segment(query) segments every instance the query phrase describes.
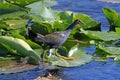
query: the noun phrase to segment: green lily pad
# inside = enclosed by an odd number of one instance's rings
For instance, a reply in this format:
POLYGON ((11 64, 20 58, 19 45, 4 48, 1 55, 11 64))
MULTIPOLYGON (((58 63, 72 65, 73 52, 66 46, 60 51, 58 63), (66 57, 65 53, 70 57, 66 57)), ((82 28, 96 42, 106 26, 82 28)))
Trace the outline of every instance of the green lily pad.
POLYGON ((17 29, 21 28, 25 28, 25 26, 27 22, 27 20, 26 19, 23 19, 19 20, 7 20, 5 21, 7 25, 10 25, 8 26, 12 29, 16 29, 19 28, 17 29))
MULTIPOLYGON (((39 21, 53 23, 54 22, 56 18, 56 13, 55 15, 54 11, 49 8, 48 8, 44 5, 44 1, 43 4, 40 0, 39 2, 34 3, 27 6, 29 8, 31 8, 30 13, 31 11, 31 16, 33 16, 39 19, 39 21)), ((33 17, 33 19, 34 19, 34 18, 33 17)))
POLYGON ((2 30, 3 29, 7 29, 8 30, 9 29, 7 24, 5 22, 1 21, 0 22, 0 29, 2 30))
POLYGON ((99 45, 99 49, 100 49, 107 53, 112 54, 120 54, 120 47, 116 47, 110 46, 112 47, 106 47, 103 45, 99 45))
POLYGON ((79 19, 83 21, 84 23, 84 25, 80 25, 80 27, 84 28, 82 29, 93 30, 100 30, 100 22, 98 22, 94 20, 89 16, 85 14, 79 13, 77 13, 74 17, 74 19, 79 19))
POLYGON ((114 59, 114 60, 119 61, 120 59, 120 55, 117 55, 114 59))
POLYGON ((58 13, 58 15, 62 21, 64 21, 66 23, 72 23, 73 17, 73 15, 74 13, 70 11, 66 11, 58 13))
POLYGON ((31 8, 34 7, 39 8, 39 7, 44 5, 44 6, 49 7, 50 7, 57 4, 57 2, 53 0, 42 0, 40 1, 36 0, 38 1, 26 6, 27 7, 31 8), (37 7, 37 6, 38 6, 38 7, 37 7))
POLYGON ((10 49, 12 49, 16 51, 17 53, 18 54, 22 56, 29 56, 35 58, 33 59, 37 61, 40 60, 39 54, 38 56, 37 54, 26 42, 21 39, 11 37, 5 36, 0 36, 0 43, 6 45, 5 47, 10 47, 10 49))
POLYGON ((120 22, 119 24, 120 20, 120 15, 114 10, 110 8, 103 8, 103 11, 106 17, 110 24, 111 28, 111 29, 116 30, 114 28, 116 27, 120 27, 120 22))
POLYGON ((52 61, 52 65, 60 66, 65 67, 73 67, 82 65, 87 63, 91 61, 92 60, 92 56, 85 53, 84 49, 79 45, 81 44, 79 44, 77 45, 72 48, 71 49, 68 54, 68 57, 72 57, 75 59, 73 60, 67 60, 60 58, 58 60, 54 61, 52 61))
POLYGON ((0 44, 0 56, 3 56, 8 55, 6 54, 10 52, 3 46, 5 45, 0 44))
POLYGON ((120 20, 120 14, 118 18, 118 19, 114 21, 114 26, 116 27, 120 27, 120 22, 119 24, 120 20))
POLYGON ((38 44, 30 40, 25 39, 25 37, 19 34, 13 33, 11 35, 12 37, 21 39, 28 43, 31 48, 38 54, 41 55, 43 51, 42 47, 38 44))
POLYGON ((60 12, 57 14, 58 20, 56 20, 53 24, 54 29, 56 29, 56 31, 59 30, 65 30, 73 21, 73 15, 74 13, 70 11, 63 11, 65 12, 60 12))
POLYGON ((103 8, 103 11, 106 17, 111 24, 113 24, 115 20, 117 20, 119 15, 116 11, 110 8, 103 8))
POLYGON ((16 12, 8 13, 1 15, 0 16, 1 21, 3 18, 4 20, 11 19, 20 19, 25 16, 27 16, 27 13, 24 11, 18 11, 16 12))
POLYGON ((120 36, 120 28, 115 28, 117 34, 120 36))
POLYGON ((44 35, 46 35, 52 32, 52 29, 51 24, 47 23, 41 23, 37 24, 37 23, 31 26, 31 31, 36 34, 37 33, 44 35))
POLYGON ((98 57, 100 55, 99 59, 104 60, 105 60, 112 57, 112 59, 113 57, 115 61, 120 60, 120 47, 116 47, 112 46, 105 47, 105 45, 103 45, 99 44, 98 47, 97 51, 98 50, 102 51, 100 52, 96 52, 95 55, 96 53, 98 57), (99 53, 99 54, 98 55, 98 53, 99 53))
POLYGON ((7 0, 7 2, 15 4, 23 7, 24 6, 25 6, 34 2, 40 1, 42 0, 7 0))
POLYGON ((83 33, 91 39, 101 40, 106 41, 116 40, 120 39, 120 36, 115 32, 111 32, 113 31, 109 32, 105 32, 97 31, 92 31, 86 30, 86 31, 82 29, 81 30, 82 34, 83 33))
POLYGON ((5 14, 6 14, 18 11, 22 11, 22 9, 21 9, 17 6, 10 4, 6 4, 0 3, 0 15, 5 14))

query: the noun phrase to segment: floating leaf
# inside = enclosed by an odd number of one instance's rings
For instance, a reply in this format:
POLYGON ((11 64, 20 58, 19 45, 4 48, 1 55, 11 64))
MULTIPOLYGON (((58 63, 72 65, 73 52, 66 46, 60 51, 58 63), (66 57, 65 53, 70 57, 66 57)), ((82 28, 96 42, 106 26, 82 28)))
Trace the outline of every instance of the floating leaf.
POLYGON ((38 2, 37 2, 27 6, 27 7, 31 8, 31 11, 30 11, 33 17, 34 16, 36 17, 40 20, 38 21, 46 22, 53 23, 56 18, 56 15, 54 11, 49 8, 48 8, 40 1, 38 2))
POLYGON ((5 22, 1 21, 0 22, 0 29, 6 29, 7 31, 8 27, 8 26, 5 22))
POLYGON ((111 28, 111 30, 115 30, 115 27, 120 27, 120 22, 119 24, 120 19, 120 15, 114 10, 110 8, 103 8, 103 11, 106 17, 110 24, 111 28))
POLYGON ((73 21, 73 15, 74 13, 70 11, 66 11, 64 12, 60 12, 56 15, 58 16, 60 20, 56 20, 53 24, 53 26, 56 31, 59 30, 65 30, 73 21))
MULTIPOLYGON (((15 59, 15 57, 8 56, 6 57, 0 57, 0 61, 6 61, 15 59)), ((1 66, 1 65, 0 64, 0 66, 1 66)))
POLYGON ((118 14, 116 11, 110 8, 103 8, 103 11, 106 17, 111 24, 114 24, 114 20, 115 22, 117 20, 119 15, 118 14))
POLYGON ((6 14, 8 13, 1 15, 0 16, 1 21, 2 19, 6 20, 4 19, 18 19, 16 20, 23 18, 27 13, 24 11, 19 11, 10 13, 6 14))
POLYGON ((84 49, 78 44, 79 45, 77 45, 72 48, 71 49, 68 54, 69 58, 70 57, 76 58, 73 60, 67 60, 60 58, 58 59, 60 60, 52 61, 52 65, 55 65, 65 67, 73 67, 82 65, 91 61, 92 60, 92 56, 85 53, 84 49))
POLYGON ((22 9, 21 9, 17 6, 10 4, 4 4, 0 3, 0 15, 4 14, 8 13, 6 14, 18 11, 22 11, 22 9))
POLYGON ((120 47, 111 47, 113 46, 109 47, 105 47, 104 45, 100 45, 99 43, 99 49, 100 49, 107 53, 112 54, 120 54, 120 47))
POLYGON ((117 55, 114 59, 114 60, 119 61, 120 59, 120 55, 117 55))
POLYGON ((86 30, 81 29, 82 34, 83 33, 91 39, 95 39, 99 40, 108 41, 120 39, 120 37, 116 32, 112 32, 111 30, 111 32, 107 32, 95 31, 88 31, 90 30, 84 31, 86 30))
POLYGON ((118 18, 118 19, 114 21, 114 26, 116 27, 120 27, 120 14, 118 18))
POLYGON ((117 34, 120 36, 120 28, 115 28, 117 34))
POLYGON ((73 21, 73 12, 69 11, 66 11, 58 13, 58 15, 60 18, 60 20, 64 21, 66 23, 72 23, 73 21))
POLYGON ((32 7, 36 7, 37 8, 44 5, 44 6, 49 7, 57 4, 57 2, 53 0, 42 0, 40 1, 36 0, 39 2, 35 2, 29 5, 27 5, 27 7, 32 8, 32 7), (37 7, 37 6, 38 6, 39 7, 37 7))
POLYGON ((25 28, 26 26, 27 20, 23 19, 19 20, 7 20, 5 21, 7 25, 10 25, 8 26, 12 29, 16 29, 25 28))
POLYGON ((74 17, 74 19, 79 19, 83 21, 84 23, 84 25, 81 25, 79 26, 85 29, 98 30, 100 30, 100 23, 94 20, 89 16, 85 14, 79 13, 77 13, 74 17))
POLYGON ((6 54, 10 52, 1 44, 0 45, 0 56, 3 56, 8 55, 6 54))
POLYGON ((30 56, 34 58, 35 60, 39 60, 41 58, 36 54, 38 53, 35 53, 31 47, 24 41, 21 39, 11 37, 5 36, 0 36, 0 43, 3 44, 4 44, 11 47, 12 49, 17 51, 17 53, 23 56, 30 56))
POLYGON ((34 2, 40 1, 42 0, 6 0, 7 2, 20 6, 25 6, 34 2))
POLYGON ((52 32, 52 29, 50 24, 48 23, 38 23, 40 24, 35 24, 31 26, 31 31, 36 34, 37 33, 44 35, 46 35, 52 32))
POLYGON ((43 50, 41 46, 34 42, 30 40, 25 39, 25 37, 21 35, 16 33, 12 33, 11 36, 13 36, 13 37, 21 39, 28 43, 33 50, 40 55, 42 54, 43 50))

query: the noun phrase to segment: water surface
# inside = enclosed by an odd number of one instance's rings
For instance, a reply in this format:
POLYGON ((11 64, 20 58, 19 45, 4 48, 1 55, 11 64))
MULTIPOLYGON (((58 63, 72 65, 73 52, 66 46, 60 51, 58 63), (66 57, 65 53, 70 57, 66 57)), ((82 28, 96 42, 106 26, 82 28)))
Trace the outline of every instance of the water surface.
MULTIPOLYGON (((61 72, 60 77, 64 80, 120 80, 120 64, 117 63, 112 61, 102 62, 93 62, 95 61, 91 62, 85 65, 73 68, 63 68, 61 72)), ((102 30, 103 30, 107 31, 109 26, 109 25, 102 11, 102 8, 105 7, 109 7, 116 10, 120 13, 120 4, 107 3, 94 0, 56 0, 58 1, 58 5, 57 5, 51 8, 58 10, 67 10, 71 11, 84 13, 87 14, 97 21, 101 22, 102 24, 102 30)), ((45 71, 42 70, 35 69, 33 70, 24 72, 13 74, 8 74, 0 75, 0 80, 33 80, 39 76, 45 71)))
POLYGON ((120 13, 120 4, 109 3, 97 1, 98 0, 56 0, 58 1, 58 5, 54 6, 53 9, 60 10, 65 10, 77 12, 83 13, 87 14, 93 18, 93 19, 102 23, 102 30, 104 30, 108 31, 109 30, 108 27, 109 29, 109 24, 104 15, 102 9, 104 7, 108 7, 114 9, 119 13, 120 13))

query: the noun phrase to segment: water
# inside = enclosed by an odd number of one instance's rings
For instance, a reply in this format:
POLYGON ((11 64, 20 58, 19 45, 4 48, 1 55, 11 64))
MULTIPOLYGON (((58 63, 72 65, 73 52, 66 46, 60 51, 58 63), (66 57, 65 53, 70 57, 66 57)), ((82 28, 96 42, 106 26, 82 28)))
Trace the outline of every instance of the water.
POLYGON ((120 73, 119 74, 120 70, 120 66, 119 68, 120 65, 113 62, 90 62, 90 63, 80 67, 72 68, 65 69, 64 74, 63 72, 64 77, 63 75, 64 80, 120 80, 120 75, 119 77, 120 73))
POLYGON ((120 5, 118 4, 108 3, 102 2, 95 0, 56 0, 58 1, 58 5, 53 7, 53 9, 60 10, 67 10, 77 12, 83 13, 87 14, 93 18, 93 19, 102 23, 102 30, 105 31, 103 30, 108 31, 109 29, 109 24, 104 15, 102 11, 103 6, 104 7, 108 7, 111 8, 115 10, 119 13, 120 13, 120 7, 119 9, 120 5))
MULTIPOLYGON (((107 62, 91 62, 85 65, 79 67, 71 68, 63 68, 61 72, 60 77, 64 80, 120 80, 120 64, 114 63, 116 62, 109 61, 107 62)), ((0 80, 33 80, 43 73, 43 70, 34 69, 34 70, 23 72, 14 74, 10 74, 0 75, 0 80)))
MULTIPOLYGON (((79 67, 71 68, 63 68, 61 73, 60 76, 63 80, 120 80, 120 64, 115 63, 117 62, 108 61, 106 62, 91 62, 85 65, 79 67)), ((94 19, 97 21, 101 22, 102 24, 102 30, 108 31, 109 29, 109 24, 106 19, 102 11, 102 7, 109 7, 116 10, 120 13, 120 8, 119 10, 120 4, 116 4, 101 2, 94 0, 56 0, 58 1, 58 5, 57 5, 51 8, 54 8, 52 9, 63 10, 69 10, 71 11, 84 13, 89 15, 94 19)), ((0 80, 33 80, 39 76, 45 71, 42 70, 35 69, 33 70, 24 72, 13 74, 8 74, 0 75, 0 80)), ((89 50, 88 47, 87 50, 89 50)), ((91 51, 90 53, 92 53, 91 51)))
POLYGON ((12 74, 6 74, 0 75, 0 80, 33 80, 39 76, 43 73, 43 70, 33 69, 35 70, 32 70, 24 72, 12 74))

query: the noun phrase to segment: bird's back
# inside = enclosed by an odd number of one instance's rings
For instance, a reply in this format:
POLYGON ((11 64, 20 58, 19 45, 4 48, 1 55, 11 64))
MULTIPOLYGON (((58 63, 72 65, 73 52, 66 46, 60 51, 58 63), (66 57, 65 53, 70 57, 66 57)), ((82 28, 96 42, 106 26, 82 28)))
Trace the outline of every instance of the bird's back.
POLYGON ((56 47, 56 48, 62 45, 66 40, 70 34, 71 30, 67 30, 63 31, 60 31, 49 34, 44 37, 45 42, 44 40, 44 42, 48 44, 51 44, 52 47, 56 47))

